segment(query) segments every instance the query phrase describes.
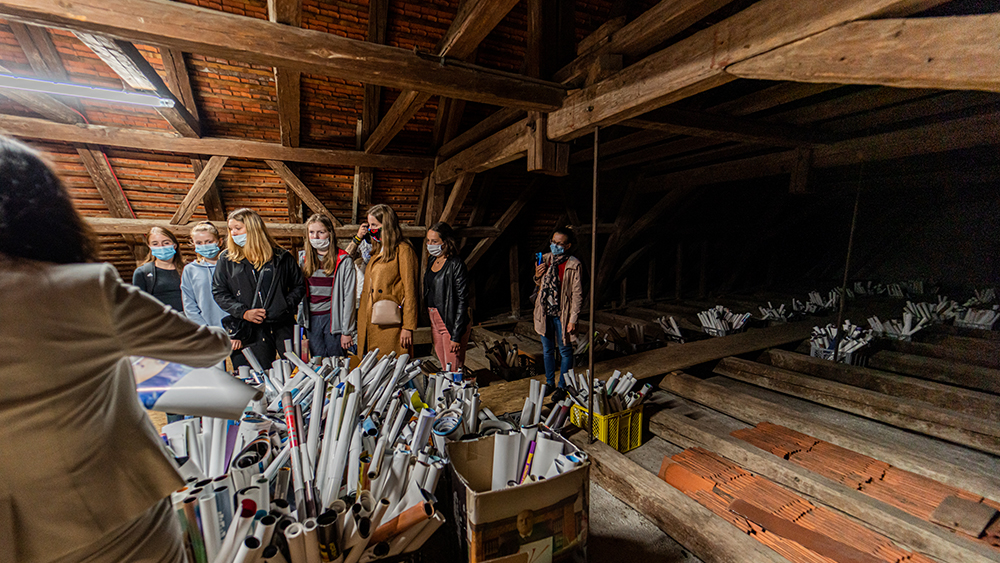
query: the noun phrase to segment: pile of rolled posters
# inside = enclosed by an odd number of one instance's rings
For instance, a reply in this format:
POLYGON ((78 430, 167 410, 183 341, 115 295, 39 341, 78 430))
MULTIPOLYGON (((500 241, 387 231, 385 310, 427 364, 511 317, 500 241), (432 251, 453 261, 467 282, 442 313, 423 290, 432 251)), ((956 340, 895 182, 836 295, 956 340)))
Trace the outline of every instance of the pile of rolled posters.
POLYGON ((435 509, 434 490, 446 466, 444 443, 469 431, 468 420, 478 421, 478 394, 473 387, 454 381, 456 374, 437 374, 424 380, 418 361, 391 353, 379 358, 377 349, 364 357, 358 368, 349 369, 345 359, 314 358, 307 364, 290 348, 283 359, 265 371, 254 359, 249 369, 266 389, 266 406, 256 413, 252 403, 239 423, 230 423, 219 434, 217 422, 193 419, 174 423, 184 430, 171 430, 167 438, 190 482, 172 498, 187 539, 190 561, 218 563, 269 561, 292 563, 372 561, 416 550, 446 521, 435 509))
POLYGON ((922 318, 914 325, 914 316, 908 312, 904 312, 902 320, 894 319, 883 322, 876 316, 869 318, 868 322, 873 332, 876 336, 898 340, 911 340, 913 334, 925 327, 930 322, 926 319, 922 318))
POLYGON ((871 281, 861 282, 863 281, 855 281, 853 288, 853 292, 858 295, 878 295, 886 292, 885 286, 879 283, 875 283, 871 281))
POLYGON ((905 298, 906 296, 903 289, 901 285, 897 283, 893 283, 886 286, 887 293, 890 297, 897 298, 905 298))
POLYGON ((961 327, 982 329, 985 330, 992 330, 993 326, 1000 315, 996 309, 974 309, 970 308, 955 316, 955 325, 961 327))
POLYGON ((851 362, 851 355, 857 353, 870 344, 874 337, 871 329, 864 329, 846 320, 840 330, 830 323, 825 327, 814 327, 810 341, 813 356, 849 363, 851 362))
POLYGON ((785 305, 781 304, 779 307, 775 308, 769 300, 766 307, 761 306, 759 309, 762 315, 762 320, 769 320, 781 322, 787 322, 793 313, 792 311, 787 311, 785 305))
POLYGON ((543 424, 534 423, 515 430, 495 434, 491 486, 491 490, 495 491, 550 479, 567 472, 586 462, 586 454, 570 443, 564 440, 543 424))
MULTIPOLYGON (((587 377, 570 370, 561 376, 566 394, 564 399, 554 405, 545 421, 547 427, 557 430, 561 429, 568 419, 569 411, 574 404, 587 412, 590 392, 594 392, 593 403, 595 414, 602 415, 612 414, 636 407, 644 402, 652 390, 652 386, 648 383, 640 386, 630 371, 623 376, 620 371, 615 371, 612 376, 605 382, 595 378, 588 385, 589 373, 587 377)), ((530 413, 529 404, 533 395, 530 395, 525 404, 525 411, 530 413)), ((545 385, 541 384, 541 393, 545 393, 545 385)), ((531 423, 538 422, 539 418, 536 416, 531 423)))
MULTIPOLYGON (((594 331, 594 353, 595 355, 607 349, 609 345, 609 340, 608 336, 602 334, 598 331, 594 331)), ((574 350, 574 356, 582 356, 588 352, 590 339, 581 336, 577 338, 574 350)))
POLYGON ((828 310, 836 308, 840 303, 841 295, 840 289, 837 288, 829 291, 826 297, 823 297, 818 291, 811 291, 808 295, 809 302, 814 304, 819 309, 826 309, 828 310))
POLYGON ((993 287, 980 290, 975 290, 973 296, 963 304, 966 307, 972 307, 991 304, 996 302, 996 291, 993 287))
POLYGON ((142 357, 133 357, 131 361, 138 397, 146 409, 182 415, 205 416, 233 419, 238 419, 249 401, 263 396, 254 381, 242 382, 218 367, 194 368, 180 364, 142 357))
POLYGON ((660 327, 668 338, 668 339, 682 343, 684 342, 684 338, 676 321, 673 316, 668 317, 664 316, 654 320, 660 327))
POLYGON ((711 309, 698 313, 698 317, 702 325, 704 333, 714 336, 723 336, 743 330, 745 324, 750 318, 750 313, 737 314, 722 305, 718 305, 711 309))
POLYGON ((958 303, 943 296, 938 296, 937 303, 924 302, 916 303, 908 300, 903 310, 912 314, 915 318, 924 319, 934 323, 940 323, 953 318, 957 315, 958 303))
POLYGON ((792 299, 791 304, 793 313, 808 314, 816 313, 819 309, 818 305, 810 300, 805 302, 796 299, 792 299))

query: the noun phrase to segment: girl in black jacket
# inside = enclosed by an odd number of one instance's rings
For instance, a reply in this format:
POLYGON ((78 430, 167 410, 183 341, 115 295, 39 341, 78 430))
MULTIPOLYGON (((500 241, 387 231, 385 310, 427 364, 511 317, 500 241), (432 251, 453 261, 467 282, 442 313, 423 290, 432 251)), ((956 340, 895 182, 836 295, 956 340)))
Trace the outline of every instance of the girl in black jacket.
POLYGON ((468 311, 468 274, 464 261, 459 257, 454 231, 447 223, 439 222, 428 230, 426 236, 427 250, 434 259, 425 272, 424 285, 425 304, 428 308, 432 326, 432 339, 436 354, 444 370, 450 362, 452 371, 462 371, 469 337, 471 330, 471 321, 468 311))
MULTIPOLYGON (((242 325, 244 347, 249 348, 265 368, 274 360, 279 349, 283 349, 283 341, 293 337, 294 315, 298 305, 306 293, 305 281, 294 257, 286 250, 279 246, 267 230, 261 218, 256 212, 243 208, 230 213, 228 220, 227 250, 220 255, 213 279, 213 296, 221 308, 233 318, 223 320, 225 326, 242 325)), ((247 361, 240 351, 232 354, 233 366, 247 365, 247 361)))

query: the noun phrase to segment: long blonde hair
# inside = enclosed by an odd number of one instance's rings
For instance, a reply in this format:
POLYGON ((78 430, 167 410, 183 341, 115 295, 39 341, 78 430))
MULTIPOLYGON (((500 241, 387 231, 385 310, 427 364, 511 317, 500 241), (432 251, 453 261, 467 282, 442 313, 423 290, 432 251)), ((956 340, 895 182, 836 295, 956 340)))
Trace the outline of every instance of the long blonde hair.
MULTIPOLYGON (((185 263, 180 251, 180 245, 178 240, 172 232, 162 227, 154 226, 149 231, 146 236, 148 244, 149 237, 155 234, 162 234, 171 240, 175 248, 175 253, 170 262, 174 265, 178 273, 181 273, 185 263)), ((156 261, 152 253, 152 249, 150 246, 149 253, 143 262, 143 264, 156 261)))
MULTIPOLYGON (((208 233, 214 237, 217 242, 221 241, 221 236, 216 226, 209 221, 201 221, 191 228, 189 235, 192 239, 192 245, 194 246, 193 238, 196 233, 203 232, 208 233)), ((199 254, 196 253, 196 261, 200 263, 206 261, 207 259, 199 254)))
POLYGON ((385 204, 378 204, 373 206, 368 210, 367 214, 376 218, 382 225, 380 232, 381 241, 373 244, 372 255, 382 253, 387 261, 395 259, 398 245, 402 243, 409 244, 403 237, 397 216, 394 210, 389 206, 385 204))
POLYGON ((337 266, 338 246, 336 234, 331 220, 325 215, 317 213, 309 217, 305 224, 307 232, 304 248, 303 274, 307 278, 311 277, 313 273, 322 267, 323 271, 329 276, 333 275, 337 266), (321 259, 317 251, 308 240, 308 226, 313 223, 320 223, 329 232, 330 238, 330 245, 325 256, 321 259))
POLYGON ((254 211, 246 208, 242 208, 229 213, 228 220, 241 221, 245 225, 247 237, 246 244, 241 247, 234 242, 231 232, 227 238, 227 254, 229 259, 234 262, 240 262, 244 259, 248 260, 258 269, 272 259, 276 249, 281 248, 268 231, 261 217, 254 211))

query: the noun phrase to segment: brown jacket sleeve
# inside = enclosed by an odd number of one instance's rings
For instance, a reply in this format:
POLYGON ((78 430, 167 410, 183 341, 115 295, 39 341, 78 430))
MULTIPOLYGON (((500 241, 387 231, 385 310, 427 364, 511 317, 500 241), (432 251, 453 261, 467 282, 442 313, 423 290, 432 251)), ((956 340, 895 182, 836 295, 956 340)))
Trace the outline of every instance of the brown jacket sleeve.
POLYGON ((579 265, 575 270, 576 275, 571 279, 572 284, 570 289, 572 294, 571 299, 571 304, 569 320, 570 323, 576 324, 582 307, 583 299, 582 276, 582 264, 577 261, 579 265))
POLYGON ((417 281, 418 277, 419 264, 416 254, 411 245, 402 243, 398 248, 399 271, 404 295, 403 304, 403 319, 402 328, 413 331, 417 328, 418 318, 418 310, 420 298, 417 281))

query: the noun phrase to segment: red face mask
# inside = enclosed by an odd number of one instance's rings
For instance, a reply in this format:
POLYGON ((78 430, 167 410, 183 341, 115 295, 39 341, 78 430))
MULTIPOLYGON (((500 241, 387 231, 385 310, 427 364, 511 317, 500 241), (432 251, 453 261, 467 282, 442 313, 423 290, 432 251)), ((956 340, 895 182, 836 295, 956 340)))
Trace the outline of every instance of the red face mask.
POLYGON ((368 232, 374 242, 380 242, 381 239, 380 234, 380 229, 378 228, 370 228, 368 232))

